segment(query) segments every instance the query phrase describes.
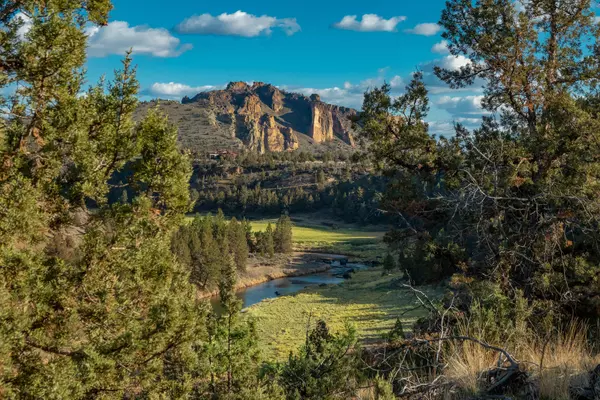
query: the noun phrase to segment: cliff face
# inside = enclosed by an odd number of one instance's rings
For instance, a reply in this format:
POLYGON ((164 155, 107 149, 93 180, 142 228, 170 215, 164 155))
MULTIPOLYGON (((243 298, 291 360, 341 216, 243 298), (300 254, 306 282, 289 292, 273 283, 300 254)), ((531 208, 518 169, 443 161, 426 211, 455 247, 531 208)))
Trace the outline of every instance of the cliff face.
POLYGON ((331 112, 327 109, 326 104, 319 102, 311 102, 311 111, 312 121, 309 132, 309 135, 315 142, 320 143, 332 141, 334 136, 333 127, 333 117, 331 112))
POLYGON ((354 147, 354 141, 351 118, 357 114, 355 110, 323 103, 318 95, 307 96, 283 91, 272 85, 259 82, 249 85, 244 82, 231 82, 226 89, 198 94, 192 98, 184 98, 182 103, 208 109, 213 120, 227 127, 226 131, 231 132, 231 137, 239 139, 246 147, 260 152, 273 151, 278 152, 298 149, 301 143, 299 136, 304 135, 312 139, 308 143, 325 143, 337 140, 354 147))

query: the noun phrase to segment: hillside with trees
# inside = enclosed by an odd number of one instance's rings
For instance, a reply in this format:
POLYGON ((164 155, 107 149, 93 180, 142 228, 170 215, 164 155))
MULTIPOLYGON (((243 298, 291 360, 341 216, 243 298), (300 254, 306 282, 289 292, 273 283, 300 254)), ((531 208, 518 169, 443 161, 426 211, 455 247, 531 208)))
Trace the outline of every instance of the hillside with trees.
MULTIPOLYGON (((297 100, 333 113, 325 118, 326 133, 311 130, 313 136, 333 142, 334 111, 315 97, 299 99, 268 87, 233 84, 228 90, 240 96, 233 112, 236 122, 244 122, 243 137, 259 148, 230 158, 198 159, 182 148, 178 129, 158 107, 139 108, 140 85, 130 51, 112 78, 84 89, 86 53, 90 27, 106 26, 112 6, 111 0, 0 0, 0 244, 0 399, 181 399, 240 400, 429 399, 522 399, 597 400, 600 396, 600 30, 590 0, 534 0, 518 3, 508 0, 447 0, 440 22, 450 54, 471 60, 456 71, 437 67, 434 73, 455 90, 483 84, 485 118, 473 131, 457 123, 452 137, 434 137, 427 122, 430 101, 424 73, 417 71, 401 96, 393 97, 389 84, 366 92, 359 125, 367 147, 366 157, 327 153, 261 151, 265 137, 289 123, 288 140, 296 129, 285 101, 297 100), (341 285, 320 285, 296 296, 284 296, 243 311, 235 286, 253 258, 269 259, 295 251, 293 212, 322 209, 359 224, 384 221, 395 226, 386 236, 387 251, 362 270, 351 270, 341 285), (279 307, 274 335, 288 340, 292 328, 301 332, 300 342, 284 358, 264 357, 274 338, 261 342, 261 312, 279 307), (254 212, 275 216, 278 221, 257 232, 245 216, 254 212), (365 323, 367 334, 361 336, 349 320, 332 329, 336 310, 365 323), (264 118, 259 90, 267 89, 271 102, 264 118), (207 292, 217 291, 220 311, 202 296, 207 292), (387 335, 376 335, 380 322, 391 321, 387 335), (388 299, 405 301, 403 312, 388 299)), ((186 100, 224 106, 209 94, 186 100)))

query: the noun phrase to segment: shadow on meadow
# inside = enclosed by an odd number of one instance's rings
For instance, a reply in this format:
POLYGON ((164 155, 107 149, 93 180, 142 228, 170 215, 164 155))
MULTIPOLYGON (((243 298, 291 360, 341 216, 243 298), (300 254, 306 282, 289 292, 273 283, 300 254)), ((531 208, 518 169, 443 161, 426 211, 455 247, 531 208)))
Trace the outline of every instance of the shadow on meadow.
MULTIPOLYGON (((303 343, 307 328, 322 318, 332 330, 338 332, 344 330, 347 323, 355 327, 361 340, 370 343, 382 340, 383 336, 390 331, 398 317, 408 327, 425 314, 411 290, 398 286, 399 274, 382 276, 380 268, 370 268, 353 274, 352 278, 339 285, 309 288, 295 295, 282 297, 262 302, 248 309, 248 315, 258 320, 257 328, 264 353, 281 359, 287 356, 290 350, 295 350, 303 343)), ((429 296, 433 298, 441 296, 442 290, 437 287, 420 288, 429 296)))

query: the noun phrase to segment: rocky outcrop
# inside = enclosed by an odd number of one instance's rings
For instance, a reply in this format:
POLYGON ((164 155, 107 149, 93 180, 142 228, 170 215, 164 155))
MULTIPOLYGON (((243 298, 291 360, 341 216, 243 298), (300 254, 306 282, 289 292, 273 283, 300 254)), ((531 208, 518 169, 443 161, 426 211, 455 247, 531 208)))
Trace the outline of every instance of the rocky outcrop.
POLYGON ((250 89, 249 85, 247 83, 240 81, 236 82, 231 82, 227 85, 226 91, 232 91, 237 92, 242 91, 246 91, 250 89))
POLYGON ((251 119, 258 120, 262 114, 262 110, 260 98, 256 95, 252 94, 244 98, 244 103, 242 107, 238 110, 238 114, 246 116, 251 119))
POLYGON ((210 118, 207 125, 214 127, 216 131, 224 130, 231 133, 230 138, 241 140, 244 145, 258 152, 296 150, 300 145, 299 135, 305 135, 313 139, 311 143, 328 143, 337 139, 351 146, 355 145, 353 128, 351 119, 358 114, 355 110, 328 104, 322 101, 318 94, 314 94, 309 97, 300 94, 283 91, 272 85, 256 81, 251 86, 244 82, 230 82, 225 90, 200 93, 192 98, 185 97, 181 103, 194 105, 210 110, 210 118))
POLYGON ((261 122, 263 137, 264 146, 263 147, 263 151, 280 152, 285 150, 285 142, 284 137, 275 121, 275 118, 271 115, 264 115, 261 122))
POLYGON ((288 127, 284 127, 282 130, 282 133, 284 137, 284 145, 285 149, 291 151, 295 150, 299 148, 299 141, 297 135, 292 129, 288 127))
POLYGON ((320 143, 332 141, 334 137, 333 128, 333 117, 331 111, 328 109, 327 104, 320 102, 311 102, 311 107, 312 121, 308 135, 317 143, 320 143))
MULTIPOLYGON (((311 106, 312 120, 309 135, 318 143, 331 141, 335 137, 337 137, 354 148, 355 144, 352 128, 352 118, 356 116, 356 111, 352 109, 330 105, 319 101, 312 101, 311 106)), ((310 98, 318 98, 318 95, 314 95, 310 98)))
POLYGON ((357 114, 355 110, 347 108, 332 106, 333 127, 334 135, 336 136, 346 143, 355 148, 355 143, 352 126, 354 117, 355 118, 357 114))
POLYGON ((272 85, 259 82, 255 82, 252 87, 251 90, 258 94, 262 102, 272 109, 275 113, 279 113, 283 110, 284 106, 284 96, 282 92, 276 87, 272 85))

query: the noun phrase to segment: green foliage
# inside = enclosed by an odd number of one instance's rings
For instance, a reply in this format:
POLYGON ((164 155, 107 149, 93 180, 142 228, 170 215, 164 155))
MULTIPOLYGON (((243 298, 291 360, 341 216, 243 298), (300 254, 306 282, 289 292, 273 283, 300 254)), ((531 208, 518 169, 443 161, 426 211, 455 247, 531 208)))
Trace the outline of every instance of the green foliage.
POLYGON ((201 371, 201 362, 193 347, 205 337, 204 305, 197 300, 188 269, 174 258, 170 246, 173 229, 182 221, 189 205, 188 182, 192 171, 187 158, 177 150, 176 131, 157 111, 152 111, 136 126, 131 117, 137 105, 138 84, 129 54, 110 85, 102 81, 81 97, 87 25, 106 23, 111 5, 108 0, 87 1, 26 0, 0 3, 0 18, 3 28, 0 34, 0 87, 19 82, 13 95, 0 97, 1 106, 11 112, 3 119, 0 174, 0 392, 4 398, 74 399, 152 397, 175 398, 188 394, 197 377, 191 371, 201 371), (134 175, 127 187, 133 198, 109 205, 107 197, 112 187, 111 176, 129 164, 134 175), (23 39, 17 32, 25 21, 17 15, 30 17, 32 26, 23 39))
POLYGON ((275 252, 274 237, 274 232, 271 223, 268 223, 265 232, 255 232, 256 244, 257 252, 262 255, 272 258, 275 252))
POLYGON ((388 274, 389 274, 395 270, 397 266, 394 258, 392 254, 387 252, 386 256, 383 261, 383 273, 388 274))
MULTIPOLYGON (((526 339, 531 335, 528 322, 533 318, 535 307, 529 304, 522 292, 518 291, 510 297, 503 293, 499 285, 495 285, 488 282, 476 282, 470 286, 471 295, 475 299, 470 306, 468 332, 475 337, 483 339, 491 343, 510 343, 518 348, 519 344, 526 343, 526 339)), ((544 327, 551 330, 552 326, 544 327)))
POLYGON ((387 338, 390 342, 394 342, 400 340, 404 340, 405 338, 405 334, 403 326, 402 321, 398 318, 395 323, 394 326, 391 331, 387 334, 387 338))
POLYGON ((387 380, 380 376, 375 377, 375 395, 374 400, 395 400, 396 398, 393 392, 393 387, 391 383, 387 380))
POLYGON ((211 378, 203 390, 199 398, 237 399, 257 399, 268 398, 263 395, 259 379, 259 372, 260 362, 255 325, 253 321, 245 319, 240 312, 242 304, 235 294, 236 268, 234 260, 230 257, 229 261, 224 264, 220 273, 219 290, 220 300, 223 312, 220 316, 211 315, 208 320, 208 338, 205 345, 201 349, 200 356, 205 353, 208 360, 208 373, 211 378))
POLYGON ((291 353, 287 362, 281 370, 280 383, 284 389, 287 399, 345 399, 351 397, 356 387, 357 379, 357 361, 356 334, 354 330, 347 326, 345 333, 338 335, 331 334, 324 321, 318 321, 314 330, 307 335, 306 343, 297 355, 291 353))
POLYGON ((287 254, 292 253, 293 249, 293 235, 292 231, 293 229, 292 222, 289 216, 283 214, 278 220, 276 224, 275 229, 273 236, 275 251, 278 253, 282 253, 287 254))
POLYGON ((155 205, 162 211, 184 213, 190 208, 190 202, 188 189, 191 172, 191 166, 188 157, 182 155, 177 146, 177 128, 169 124, 166 118, 156 110, 151 110, 137 128, 140 146, 140 157, 136 159, 132 166, 133 172, 132 182, 139 187, 141 192, 145 192, 146 196, 153 198, 155 205))
POLYGON ((198 162, 192 182, 199 194, 196 210, 210 212, 222 208, 227 214, 244 215, 250 214, 277 215, 318 210, 327 210, 347 222, 376 223, 389 220, 390 216, 384 216, 378 211, 381 192, 384 190, 387 179, 376 174, 369 168, 360 165, 331 165, 318 167, 312 164, 304 164, 293 166, 283 162, 274 166, 250 164, 244 168, 238 166, 232 174, 236 178, 223 180, 223 176, 229 175, 219 167, 208 163, 203 164, 198 162), (317 180, 315 186, 298 183, 305 177, 317 180), (331 183, 327 181, 326 176, 333 178, 331 183), (298 175, 297 179, 292 178, 294 174, 298 175))
POLYGON ((436 69, 437 76, 454 88, 465 88, 476 82, 485 88, 482 106, 491 115, 483 118, 481 126, 471 132, 459 124, 454 137, 437 139, 428 133, 428 126, 424 121, 428 107, 427 93, 420 74, 410 83, 405 94, 394 100, 390 99, 388 86, 366 93, 363 112, 365 133, 370 140, 372 157, 392 179, 383 203, 384 208, 400 216, 401 224, 387 237, 391 247, 401 253, 400 264, 417 284, 440 279, 459 272, 497 284, 514 302, 523 294, 536 308, 537 321, 554 314, 596 319, 600 317, 590 294, 600 292, 599 281, 594 278, 600 270, 600 238, 597 227, 600 221, 600 169, 599 150, 600 120, 598 116, 597 88, 600 83, 600 68, 596 51, 600 34, 589 1, 564 2, 530 1, 519 8, 511 1, 487 1, 453 0, 447 2, 441 20, 450 53, 471 61, 457 70, 436 69))
POLYGON ((248 241, 246 235, 246 227, 244 226, 244 222, 239 222, 233 217, 228 225, 229 247, 233 255, 236 266, 239 271, 245 271, 248 257, 249 250, 248 241))
POLYGON ((315 179, 315 181, 319 188, 323 188, 326 182, 326 178, 325 173, 323 170, 324 169, 319 169, 317 172, 315 179))

